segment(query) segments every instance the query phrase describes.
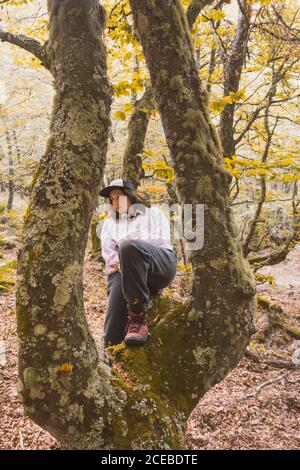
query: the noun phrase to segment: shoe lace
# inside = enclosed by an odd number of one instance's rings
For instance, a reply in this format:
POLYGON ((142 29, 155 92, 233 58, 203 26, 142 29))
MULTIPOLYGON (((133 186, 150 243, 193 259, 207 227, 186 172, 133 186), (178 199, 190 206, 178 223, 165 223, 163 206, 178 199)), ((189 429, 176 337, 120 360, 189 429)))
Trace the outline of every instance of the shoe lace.
POLYGON ((128 312, 128 319, 126 327, 126 331, 131 330, 129 331, 135 333, 139 332, 141 326, 144 324, 145 320, 145 316, 144 312, 138 313, 132 312, 128 312))

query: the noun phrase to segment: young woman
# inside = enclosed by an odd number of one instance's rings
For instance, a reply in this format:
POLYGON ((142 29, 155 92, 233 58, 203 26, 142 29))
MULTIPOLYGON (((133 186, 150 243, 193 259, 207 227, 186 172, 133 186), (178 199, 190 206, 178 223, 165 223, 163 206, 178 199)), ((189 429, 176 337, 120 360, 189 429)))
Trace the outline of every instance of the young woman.
POLYGON ((104 221, 100 235, 101 241, 102 255, 105 261, 105 271, 108 277, 107 286, 108 301, 103 333, 104 346, 114 345, 123 341, 130 346, 142 346, 146 342, 149 333, 147 323, 147 307, 151 296, 169 285, 175 277, 177 269, 177 257, 170 240, 170 229, 168 219, 158 207, 150 207, 135 190, 132 182, 122 179, 116 179, 100 191, 100 195, 106 198, 106 202, 110 204, 110 209, 104 221))

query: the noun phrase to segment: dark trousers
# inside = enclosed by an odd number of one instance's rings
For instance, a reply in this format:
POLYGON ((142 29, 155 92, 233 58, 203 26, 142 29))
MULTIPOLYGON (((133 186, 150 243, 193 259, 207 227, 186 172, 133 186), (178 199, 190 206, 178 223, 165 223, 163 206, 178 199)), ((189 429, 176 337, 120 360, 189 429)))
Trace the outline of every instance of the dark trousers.
POLYGON ((123 341, 125 336, 124 331, 126 326, 129 310, 135 312, 146 312, 150 297, 169 285, 175 277, 177 269, 177 257, 175 251, 164 248, 158 247, 144 240, 140 240, 126 239, 120 246, 118 251, 120 263, 120 271, 113 271, 108 277, 107 292, 108 296, 106 318, 105 316, 103 341, 105 346, 118 344, 123 341))

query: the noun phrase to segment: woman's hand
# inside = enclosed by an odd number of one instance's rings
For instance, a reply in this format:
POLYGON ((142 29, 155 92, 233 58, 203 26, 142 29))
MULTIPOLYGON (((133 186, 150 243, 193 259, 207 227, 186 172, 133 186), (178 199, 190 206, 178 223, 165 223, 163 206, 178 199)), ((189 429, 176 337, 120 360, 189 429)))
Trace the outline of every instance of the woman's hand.
POLYGON ((119 264, 113 264, 112 267, 114 270, 119 271, 119 264))

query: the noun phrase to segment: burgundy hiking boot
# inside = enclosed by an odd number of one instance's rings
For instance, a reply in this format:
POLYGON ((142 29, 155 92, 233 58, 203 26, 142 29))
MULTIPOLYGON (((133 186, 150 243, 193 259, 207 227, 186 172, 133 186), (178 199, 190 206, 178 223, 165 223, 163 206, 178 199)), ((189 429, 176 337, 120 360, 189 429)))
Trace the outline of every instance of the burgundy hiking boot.
POLYGON ((146 313, 144 312, 137 313, 129 311, 128 314, 128 320, 125 331, 126 336, 124 340, 126 345, 131 346, 143 346, 147 339, 149 333, 147 323, 146 313))

